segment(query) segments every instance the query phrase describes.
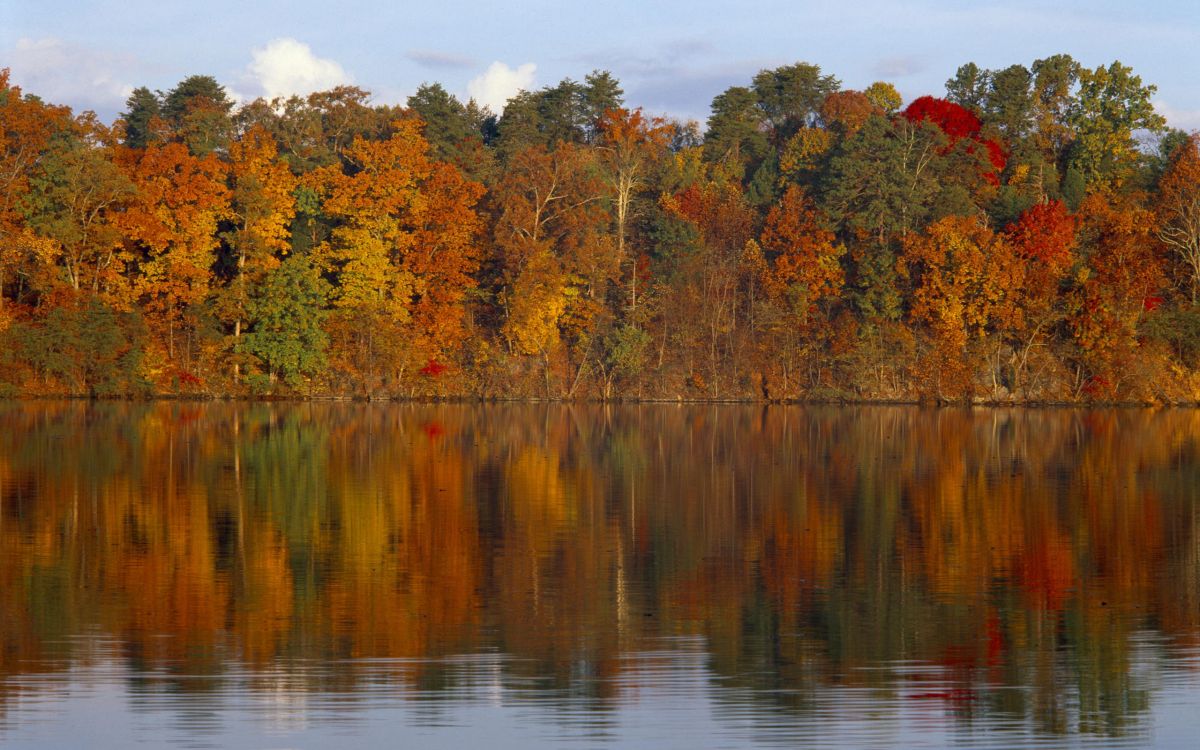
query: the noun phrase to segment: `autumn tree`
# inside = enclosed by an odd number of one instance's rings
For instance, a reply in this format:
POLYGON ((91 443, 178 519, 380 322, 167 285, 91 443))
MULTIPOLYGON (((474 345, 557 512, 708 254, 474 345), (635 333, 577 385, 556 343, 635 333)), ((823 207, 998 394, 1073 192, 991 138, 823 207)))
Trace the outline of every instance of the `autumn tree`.
POLYGON ((319 249, 319 261, 337 281, 333 302, 336 310, 330 321, 336 348, 345 368, 367 386, 397 385, 415 361, 447 353, 453 360, 466 332, 463 302, 478 260, 475 236, 479 227, 473 208, 483 187, 465 180, 454 166, 430 161, 417 120, 396 120, 392 137, 378 142, 356 138, 344 155, 353 170, 328 167, 313 173, 310 179, 325 195, 323 211, 337 222, 329 242, 319 249))
MULTIPOLYGON (((779 158, 778 177, 781 185, 789 183, 809 188, 816 188, 822 176, 826 173, 838 139, 837 131, 821 127, 805 127, 798 130, 784 145, 779 158)), ((846 135, 851 136, 861 128, 861 124, 851 131, 847 128, 846 135)))
POLYGON ((128 262, 134 273, 130 290, 161 336, 166 362, 186 370, 194 365, 194 335, 201 306, 212 288, 211 272, 219 243, 218 224, 227 215, 229 194, 225 185, 225 166, 212 153, 204 157, 193 156, 183 144, 175 142, 134 150, 124 149, 117 154, 117 162, 135 189, 119 219, 121 231, 130 245, 128 262))
POLYGON ((845 251, 821 214, 802 189, 793 186, 788 188, 780 202, 768 212, 760 240, 764 261, 760 274, 764 295, 762 308, 767 319, 760 321, 770 332, 768 347, 782 368, 783 392, 789 392, 792 373, 809 355, 815 328, 827 321, 820 306, 840 296, 845 275, 840 260, 845 251))
POLYGON ((692 251, 680 259, 672 292, 664 302, 676 320, 676 336, 689 347, 681 353, 689 362, 689 385, 703 395, 718 395, 734 376, 734 370, 740 366, 739 355, 744 344, 738 326, 747 302, 741 282, 747 242, 753 239, 754 215, 738 185, 724 180, 713 180, 694 185, 678 194, 665 198, 666 208, 692 225, 696 234, 692 251))
POLYGON ((1200 136, 1193 134, 1184 144, 1177 148, 1167 171, 1160 181, 1155 208, 1158 216, 1158 238, 1174 252, 1185 269, 1188 278, 1184 285, 1188 288, 1191 303, 1195 306, 1200 290, 1200 144, 1200 136))
MULTIPOLYGON (((34 97, 23 94, 20 88, 9 83, 9 71, 4 69, 0 71, 0 326, 4 325, 7 288, 14 283, 28 286, 31 276, 51 263, 52 243, 48 237, 34 235, 26 225, 27 212, 35 207, 28 197, 32 179, 41 174, 39 190, 48 191, 47 175, 38 167, 52 138, 63 137, 71 125, 67 108, 49 106, 34 97)), ((10 292, 15 300, 22 297, 16 289, 10 292)))
MULTIPOLYGON (((955 398, 970 394, 973 389, 972 378, 981 362, 986 363, 992 350, 972 349, 969 344, 985 340, 997 323, 1013 314, 1007 291, 1020 284, 1019 268, 1004 237, 995 234, 977 218, 951 216, 930 225, 924 233, 906 236, 902 258, 904 272, 911 280, 913 289, 911 311, 914 320, 929 326, 932 339, 932 354, 925 369, 928 386, 936 396, 955 398)), ((993 387, 996 383, 997 367, 992 365, 993 387)))
POLYGON ((876 107, 886 115, 895 114, 901 107, 903 99, 893 84, 886 82, 878 81, 867 87, 863 92, 864 96, 876 107))
POLYGON ((982 131, 982 121, 970 111, 951 102, 927 96, 913 101, 903 112, 904 119, 914 122, 932 122, 946 137, 948 142, 941 153, 948 154, 961 142, 965 142, 963 151, 967 156, 978 155, 977 167, 988 182, 994 184, 998 182, 998 173, 1005 167, 1006 157, 1003 146, 996 140, 987 138, 982 131))
POLYGON ((637 271, 638 255, 627 250, 627 237, 629 224, 635 212, 637 195, 648 186, 651 171, 664 156, 671 132, 666 122, 658 118, 647 119, 640 110, 613 109, 604 114, 599 125, 600 137, 597 147, 615 212, 615 229, 617 253, 620 263, 628 265, 628 310, 631 318, 636 318, 638 301, 637 271))
POLYGON ((604 70, 513 96, 499 117, 432 84, 423 84, 403 106, 375 103, 367 91, 352 86, 236 105, 215 78, 192 75, 165 93, 133 88, 114 127, 45 103, 0 78, 0 378, 18 388, 87 390, 84 380, 197 387, 208 374, 253 390, 333 385, 362 393, 691 396, 852 394, 865 398, 959 397, 990 388, 993 397, 1183 398, 1200 384, 1200 241, 1194 237, 1200 146, 1180 130, 1158 136, 1164 123, 1151 105, 1154 89, 1118 63, 1087 71, 1066 54, 993 69, 964 64, 946 84, 945 98, 923 95, 906 104, 887 82, 849 91, 814 64, 770 68, 714 97, 707 124, 665 122, 624 104, 621 84, 604 70), (113 324, 136 366, 116 380, 87 376, 34 355, 52 319, 100 344, 61 346, 92 357, 110 341, 90 327, 113 324), (319 319, 319 333, 299 323, 303 315, 319 319))
POLYGON ((540 357, 546 382, 549 388, 550 361, 557 353, 564 337, 572 350, 573 367, 578 375, 591 353, 599 326, 603 326, 609 286, 620 280, 620 259, 607 226, 609 218, 601 208, 606 186, 596 171, 592 152, 565 143, 553 151, 535 146, 511 157, 503 180, 496 186, 495 197, 500 211, 494 234, 501 274, 498 298, 504 314, 500 329, 511 352, 540 357))
POLYGON ((29 228, 53 243, 52 257, 62 276, 57 279, 47 279, 48 291, 62 283, 73 291, 89 290, 95 293, 111 293, 121 284, 123 236, 119 220, 122 204, 134 195, 135 186, 112 160, 109 130, 87 116, 76 119, 69 130, 50 141, 38 160, 37 168, 28 178, 29 190, 19 201, 29 228))
MULTIPOLYGON (((231 188, 229 212, 231 227, 222 235, 230 251, 226 285, 218 302, 225 320, 233 323, 235 361, 250 301, 259 296, 259 285, 267 274, 278 266, 279 259, 291 249, 291 225, 296 212, 294 195, 298 182, 278 153, 274 138, 261 126, 254 126, 231 145, 228 167, 231 188)), ((240 362, 234 361, 234 380, 240 376, 240 362)))
POLYGON ((404 265, 417 281, 412 310, 415 326, 413 346, 427 362, 431 359, 456 363, 462 359, 462 348, 471 332, 468 304, 476 286, 476 272, 481 261, 482 221, 475 207, 485 192, 482 185, 469 179, 454 165, 431 160, 427 158, 413 170, 420 169, 420 200, 414 205, 407 221, 414 241, 413 250, 404 256, 404 265))
POLYGON ((828 128, 835 129, 843 138, 854 134, 873 115, 885 114, 885 110, 873 101, 867 94, 857 91, 845 90, 828 94, 820 105, 819 113, 822 123, 828 128))
POLYGON ((1112 201, 1101 194, 1094 194, 1085 200, 1080 212, 1081 225, 1080 236, 1081 252, 1086 256, 1086 271, 1079 286, 1072 294, 1073 315, 1070 323, 1075 343, 1079 348, 1079 363, 1084 379, 1079 386, 1085 396, 1108 398, 1136 392, 1147 385, 1143 367, 1147 362, 1138 360, 1140 344, 1140 328, 1145 318, 1161 306, 1165 280, 1159 243, 1154 242, 1154 222, 1151 212, 1137 203, 1131 195, 1112 201))
POLYGON ((1007 291, 1014 301, 1014 315, 1003 328, 1012 341, 1012 391, 1022 393, 1027 386, 1026 375, 1032 356, 1038 347, 1044 347, 1067 315, 1066 299, 1062 288, 1076 259, 1075 255, 1077 222, 1061 201, 1035 204, 1004 230, 1020 266, 1020 280, 1007 291))

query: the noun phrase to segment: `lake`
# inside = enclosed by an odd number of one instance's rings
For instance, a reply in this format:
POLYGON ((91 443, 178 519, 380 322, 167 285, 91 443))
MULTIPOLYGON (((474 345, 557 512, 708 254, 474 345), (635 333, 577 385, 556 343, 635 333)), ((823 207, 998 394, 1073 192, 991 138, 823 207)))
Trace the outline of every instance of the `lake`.
POLYGON ((0 747, 436 748, 643 747, 1194 747, 1200 694, 1200 411, 669 405, 637 406, 0 402, 0 747))

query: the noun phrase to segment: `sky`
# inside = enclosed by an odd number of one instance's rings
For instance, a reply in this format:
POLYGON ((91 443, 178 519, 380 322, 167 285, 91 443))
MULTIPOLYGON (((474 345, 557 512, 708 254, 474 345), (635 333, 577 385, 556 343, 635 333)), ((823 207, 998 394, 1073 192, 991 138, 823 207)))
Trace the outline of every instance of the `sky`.
POLYGON ((693 1, 663 0, 512 0, 508 2, 379 0, 233 0, 178 2, 167 0, 0 0, 0 67, 10 67, 12 82, 48 101, 96 111, 105 121, 116 117, 134 86, 166 91, 190 74, 212 75, 240 100, 321 90, 347 82, 371 91, 377 103, 401 103, 423 83, 438 82, 462 99, 472 96, 498 111, 513 92, 555 84, 566 76, 578 80, 594 69, 610 70, 623 84, 627 104, 672 117, 705 121, 712 98, 729 86, 747 84, 757 70, 802 61, 816 64, 850 88, 863 88, 877 80, 891 81, 907 99, 944 92, 945 82, 963 62, 996 69, 1065 52, 1090 68, 1120 60, 1157 89, 1155 105, 1173 127, 1200 130, 1200 0, 1060 0, 1056 2, 949 0, 881 3, 877 0, 693 1))

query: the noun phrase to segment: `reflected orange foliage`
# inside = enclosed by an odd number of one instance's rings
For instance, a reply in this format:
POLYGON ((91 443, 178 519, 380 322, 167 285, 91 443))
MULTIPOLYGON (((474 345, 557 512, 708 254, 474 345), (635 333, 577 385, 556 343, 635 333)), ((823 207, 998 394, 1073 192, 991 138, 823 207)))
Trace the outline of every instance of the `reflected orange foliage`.
MULTIPOLYGON (((518 657, 511 669, 567 689, 585 662, 596 676, 621 674, 624 654, 650 647, 663 636, 702 636, 719 674, 766 674, 814 690, 824 678, 875 685, 867 665, 899 658, 939 665, 961 681, 1029 679, 1046 698, 1062 688, 1063 668, 1050 669, 1067 642, 1091 681, 1121 689, 1135 632, 1152 627, 1179 643, 1197 642, 1195 550, 1200 533, 1187 477, 1167 467, 1200 465, 1199 416, 1191 412, 1048 412, 880 409, 601 409, 535 408, 48 404, 0 409, 0 676, 47 668, 62 634, 97 629, 118 638, 148 663, 218 671, 225 653, 264 670, 284 657, 422 659, 394 672, 397 680, 421 680, 442 656, 493 649, 518 657), (777 657, 761 653, 763 639, 778 643, 777 657)), ((595 695, 603 702, 624 689, 609 681, 595 695)))

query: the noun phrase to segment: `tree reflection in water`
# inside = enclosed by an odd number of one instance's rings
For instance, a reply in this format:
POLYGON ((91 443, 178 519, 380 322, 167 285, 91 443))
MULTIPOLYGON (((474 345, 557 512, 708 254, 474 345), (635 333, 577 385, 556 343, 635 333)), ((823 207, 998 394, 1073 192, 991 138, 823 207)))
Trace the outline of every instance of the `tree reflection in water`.
POLYGON ((117 669, 144 708, 169 708, 179 728, 203 721, 231 694, 256 702, 285 729, 366 710, 374 695, 401 695, 418 720, 437 724, 442 700, 490 693, 603 737, 616 710, 646 690, 693 691, 699 679, 718 721, 745 722, 747 736, 770 742, 773 729, 838 720, 866 723, 895 712, 949 714, 959 728, 1024 731, 1031 738, 1080 733, 1119 738, 1144 734, 1158 682, 1197 666, 1200 626, 1200 412, 1189 410, 926 410, 904 407, 296 405, 44 403, 0 407, 0 715, 12 701, 54 689, 54 676, 85 668, 117 669))

